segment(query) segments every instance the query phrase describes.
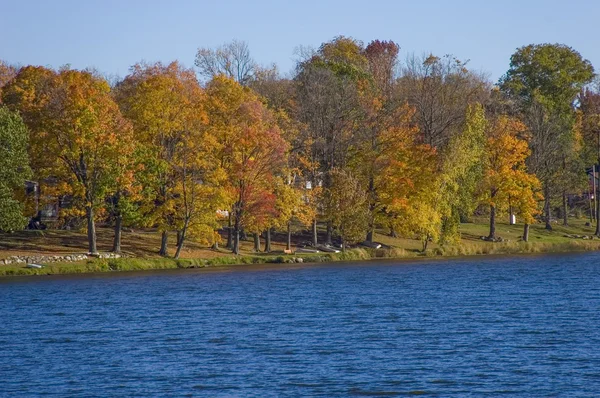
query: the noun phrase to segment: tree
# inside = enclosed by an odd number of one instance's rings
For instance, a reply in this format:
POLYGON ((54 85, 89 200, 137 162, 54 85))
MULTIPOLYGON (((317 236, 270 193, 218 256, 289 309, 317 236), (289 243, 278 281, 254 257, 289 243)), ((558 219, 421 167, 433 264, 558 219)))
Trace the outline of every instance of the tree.
POLYGON ((178 259, 189 231, 196 236, 200 236, 208 243, 213 243, 215 238, 214 230, 218 228, 216 215, 220 205, 224 202, 221 187, 226 178, 224 171, 215 160, 213 153, 215 147, 212 137, 208 137, 205 130, 197 127, 184 132, 175 155, 175 172, 176 180, 175 193, 178 225, 180 232, 176 252, 174 257, 178 259))
POLYGON ((20 69, 17 75, 2 89, 2 100, 10 110, 19 112, 30 132, 29 147, 30 164, 33 172, 33 177, 36 181, 41 192, 46 188, 44 181, 47 177, 52 177, 60 167, 60 160, 54 156, 40 156, 40 154, 47 153, 48 146, 50 124, 53 117, 48 111, 51 101, 58 86, 58 79, 55 71, 42 67, 27 66, 20 69))
MULTIPOLYGON (((0 60, 0 90, 12 80, 17 74, 18 68, 5 62, 5 61, 0 60)), ((0 103, 3 101, 0 95, 0 103)))
POLYGON ((407 60, 398 83, 398 95, 416 109, 415 118, 421 132, 423 142, 433 147, 443 151, 455 133, 460 130, 464 122, 468 107, 476 103, 485 104, 489 95, 489 84, 484 76, 469 70, 466 62, 461 61, 450 55, 439 57, 431 55, 421 57, 411 56, 407 60))
POLYGON ((347 245, 359 242, 363 239, 368 226, 368 203, 367 196, 358 179, 342 169, 334 169, 329 172, 330 188, 325 192, 326 214, 339 235, 341 239, 342 251, 346 249, 347 245))
POLYGON ((511 97, 519 99, 524 107, 533 105, 537 101, 541 101, 543 105, 551 110, 568 112, 572 110, 572 104, 584 85, 591 81, 594 75, 594 70, 590 62, 586 60, 574 49, 563 44, 533 44, 519 48, 511 57, 510 67, 506 74, 500 79, 500 88, 511 97))
MULTIPOLYGON (((419 132, 413 122, 414 110, 405 104, 400 105, 389 101, 383 103, 376 98, 362 129, 358 132, 355 144, 350 148, 349 157, 349 168, 360 181, 368 197, 368 226, 366 240, 372 243, 376 224, 396 226, 397 212, 390 200, 392 198, 406 198, 408 194, 406 188, 417 180, 425 179, 425 175, 419 175, 419 167, 424 166, 422 172, 426 174, 427 165, 418 164, 423 151, 428 152, 432 148, 423 146, 418 143, 418 136, 419 132)), ((435 167, 435 160, 431 163, 435 167)))
POLYGON ((156 64, 152 65, 138 64, 133 67, 131 73, 117 88, 117 98, 123 112, 133 124, 141 158, 144 168, 138 177, 142 185, 143 209, 146 224, 156 226, 162 234, 160 254, 164 256, 168 254, 168 233, 175 229, 180 231, 176 256, 180 254, 184 239, 191 225, 197 231, 204 231, 202 238, 211 241, 215 239, 214 233, 216 212, 221 196, 213 192, 214 184, 221 179, 218 169, 219 165, 211 161, 213 145, 212 139, 205 131, 208 119, 204 107, 205 96, 192 70, 181 67, 176 61, 168 65, 156 64))
POLYGON ((200 75, 209 80, 221 74, 233 79, 242 85, 247 85, 253 78, 258 65, 255 62, 251 57, 247 42, 234 40, 215 49, 205 48, 199 48, 196 55, 195 64, 199 71, 200 75))
MULTIPOLYGON (((223 76, 217 76, 207 85, 207 101, 206 108, 210 122, 207 128, 216 143, 215 157, 228 176, 227 187, 233 222, 233 253, 240 254, 240 233, 243 228, 259 225, 258 218, 262 218, 261 214, 270 212, 274 204, 273 187, 273 178, 280 173, 286 164, 286 156, 288 145, 282 137, 275 115, 265 107, 258 96, 231 79, 223 76)), ((256 233, 263 229, 255 228, 256 233)))
POLYGON ((287 177, 275 179, 275 208, 276 214, 270 221, 269 229, 274 228, 286 231, 287 235, 286 246, 286 250, 291 250, 291 235, 294 222, 304 227, 309 226, 316 216, 309 200, 311 192, 294 185, 295 179, 293 173, 289 173, 287 177))
POLYGON ((368 63, 369 84, 364 88, 360 90, 360 105, 362 109, 362 116, 355 121, 356 130, 348 154, 350 167, 366 189, 369 200, 369 227, 367 233, 366 240, 372 243, 376 224, 384 217, 382 205, 379 199, 381 187, 377 183, 382 170, 386 163, 384 159, 394 152, 401 151, 406 144, 405 137, 414 136, 406 131, 416 131, 413 121, 414 110, 401 101, 392 96, 394 74, 399 48, 394 42, 372 41, 363 51, 368 63))
POLYGON ((31 173, 27 151, 28 139, 29 132, 19 115, 10 111, 4 106, 0 105, 0 231, 10 231, 22 229, 26 224, 26 219, 23 215, 23 206, 15 197, 15 193, 25 189, 25 180, 30 177, 31 173))
POLYGON ((436 207, 440 213, 442 223, 440 237, 442 243, 456 241, 459 237, 458 228, 462 218, 464 220, 471 216, 478 203, 476 188, 483 175, 483 169, 485 145, 485 131, 487 125, 484 108, 476 104, 468 107, 462 129, 452 137, 439 158, 438 187, 439 196, 436 207))
MULTIPOLYGON (((308 58, 298 63, 295 79, 296 86, 295 101, 297 105, 295 117, 302 125, 297 138, 298 145, 294 145, 303 165, 302 174, 311 187, 322 187, 325 192, 329 187, 328 172, 335 168, 343 169, 347 166, 349 150, 356 136, 360 120, 365 115, 361 103, 361 90, 368 85, 369 75, 367 71, 368 61, 364 53, 362 43, 351 38, 340 36, 329 42, 323 43, 318 50, 308 58)), ((327 243, 331 243, 332 220, 328 220, 327 243)), ((313 224, 313 230, 316 231, 316 218, 313 224)), ((313 238, 316 244, 316 232, 313 238)))
MULTIPOLYGON (((482 203, 490 205, 490 231, 487 239, 494 241, 496 237, 496 216, 498 212, 507 208, 511 199, 517 202, 526 224, 531 224, 535 199, 534 192, 539 183, 535 175, 526 172, 525 162, 530 153, 527 141, 521 138, 527 129, 518 119, 502 116, 491 122, 488 131, 485 152, 485 171, 480 184, 482 195, 482 203)), ((528 234, 526 230, 524 236, 528 234)))
POLYGON ((511 56, 510 68, 499 82, 501 90, 518 104, 524 120, 532 134, 530 142, 532 153, 529 162, 529 167, 541 180, 545 199, 544 214, 547 229, 551 229, 551 199, 558 192, 565 193, 559 186, 566 185, 566 179, 571 174, 564 171, 575 140, 575 113, 573 105, 583 86, 590 82, 594 75, 593 65, 572 48, 562 44, 540 44, 521 47, 511 56))
POLYGON ((392 41, 386 41, 374 40, 368 44, 364 50, 364 54, 368 61, 368 70, 378 90, 383 97, 390 97, 392 94, 398 61, 398 55, 400 48, 397 44, 392 41))
POLYGON ((110 194, 119 169, 115 164, 127 155, 130 149, 126 143, 131 141, 131 128, 120 112, 110 93, 110 88, 107 82, 89 72, 66 69, 56 72, 47 69, 29 67, 21 69, 13 81, 7 86, 3 96, 6 103, 22 112, 24 119, 34 134, 31 146, 41 152, 36 152, 36 157, 55 159, 36 164, 36 170, 44 171, 40 175, 51 175, 60 179, 68 184, 69 188, 68 192, 84 210, 87 222, 88 248, 91 254, 97 254, 95 224, 95 213, 102 205, 106 196, 110 194), (55 156, 39 156, 40 153, 51 153, 55 156))
POLYGON ((400 125, 383 131, 380 137, 381 147, 385 148, 375 163, 377 171, 374 175, 373 185, 377 194, 377 208, 382 222, 389 226, 393 235, 398 233, 408 237, 417 237, 423 244, 423 251, 427 249, 428 242, 438 239, 440 229, 441 215, 439 208, 440 199, 439 178, 437 171, 437 151, 426 144, 421 144, 418 138, 419 130, 409 125, 400 125))
MULTIPOLYGON (((596 165, 600 163, 600 87, 596 84, 583 90, 579 97, 580 107, 580 115, 583 144, 583 154, 586 164, 592 164, 595 170, 593 178, 595 178, 596 172, 600 171, 596 165)), ((596 227, 595 235, 600 236, 600 204, 600 200, 596 200, 597 207, 595 208, 596 227)), ((598 196, 598 191, 593 194, 598 196)))

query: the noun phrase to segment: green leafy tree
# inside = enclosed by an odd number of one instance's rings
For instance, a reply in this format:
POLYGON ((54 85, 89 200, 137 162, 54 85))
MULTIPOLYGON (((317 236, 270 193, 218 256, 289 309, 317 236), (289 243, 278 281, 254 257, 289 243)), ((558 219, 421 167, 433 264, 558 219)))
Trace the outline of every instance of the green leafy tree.
POLYGON ((452 137, 446 149, 442 154, 441 167, 438 177, 440 181, 440 197, 437 205, 442 217, 442 229, 440 239, 444 242, 452 242, 459 238, 458 229, 461 219, 469 217, 477 206, 477 186, 483 172, 483 160, 485 144, 485 133, 486 125, 485 112, 481 104, 468 107, 464 125, 460 133, 452 137))
POLYGON ((16 197, 16 193, 25 189, 25 180, 31 176, 27 151, 29 133, 23 121, 19 115, 10 111, 4 106, 0 106, 0 231, 10 231, 22 229, 26 224, 26 219, 23 215, 23 205, 16 197))
POLYGON ((530 170, 536 174, 541 181, 545 198, 544 215, 547 229, 551 229, 551 200, 558 193, 566 194, 564 189, 572 175, 567 170, 573 162, 572 155, 573 149, 576 145, 575 112, 573 105, 582 88, 594 78, 594 70, 590 62, 584 59, 577 51, 563 44, 532 44, 518 49, 511 57, 510 67, 505 76, 500 79, 500 88, 507 96, 515 101, 522 115, 523 120, 531 132, 530 146, 532 153, 528 161, 530 170))

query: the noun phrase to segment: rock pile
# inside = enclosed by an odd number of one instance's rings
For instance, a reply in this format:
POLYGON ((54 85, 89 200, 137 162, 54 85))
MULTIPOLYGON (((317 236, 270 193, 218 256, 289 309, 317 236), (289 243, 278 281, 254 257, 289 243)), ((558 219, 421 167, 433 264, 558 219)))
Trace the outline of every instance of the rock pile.
POLYGON ((32 263, 39 264, 45 264, 59 262, 72 262, 83 261, 93 257, 98 258, 118 258, 123 257, 119 254, 111 253, 101 253, 93 256, 88 254, 73 254, 63 255, 45 256, 41 255, 37 256, 12 256, 0 261, 0 264, 8 265, 11 264, 28 264, 32 263))

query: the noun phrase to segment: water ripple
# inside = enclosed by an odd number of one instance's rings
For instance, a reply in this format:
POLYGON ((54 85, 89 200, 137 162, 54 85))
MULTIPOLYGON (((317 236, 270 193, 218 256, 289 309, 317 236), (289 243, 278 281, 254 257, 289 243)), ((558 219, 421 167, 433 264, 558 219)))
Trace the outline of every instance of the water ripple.
POLYGON ((600 274, 600 253, 574 255, 457 260, 405 263, 393 262, 296 267, 289 269, 265 267, 179 272, 116 274, 79 277, 54 277, 0 280, 0 396, 25 397, 44 395, 84 397, 93 396, 208 396, 212 397, 381 396, 596 396, 600 390, 600 274))

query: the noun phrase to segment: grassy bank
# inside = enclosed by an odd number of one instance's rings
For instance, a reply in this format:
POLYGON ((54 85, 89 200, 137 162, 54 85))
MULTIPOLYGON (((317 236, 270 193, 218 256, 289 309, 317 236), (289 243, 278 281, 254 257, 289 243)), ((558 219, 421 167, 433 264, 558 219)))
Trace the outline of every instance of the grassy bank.
POLYGON ((551 243, 510 242, 485 245, 464 244, 432 249, 424 253, 409 251, 400 248, 382 249, 354 248, 341 253, 298 254, 294 255, 252 255, 216 257, 208 259, 134 258, 104 259, 92 259, 80 262, 49 264, 40 269, 26 268, 22 265, 0 266, 0 276, 75 274, 106 272, 198 268, 248 264, 281 264, 304 263, 317 263, 395 258, 401 259, 418 258, 454 257, 461 256, 542 253, 577 252, 600 250, 600 240, 551 243))
POLYGON ((169 269, 177 269, 215 267, 229 265, 256 264, 277 264, 310 263, 361 260, 368 260, 377 256, 374 251, 367 249, 355 248, 342 253, 328 253, 285 255, 249 255, 216 257, 209 259, 204 259, 141 258, 94 259, 78 262, 49 264, 40 269, 30 268, 25 268, 23 264, 4 266, 0 267, 0 276, 23 275, 44 275, 88 273, 122 271, 135 271, 169 269))
MULTIPOLYGON (((542 225, 535 225, 531 227, 529 243, 520 241, 522 226, 499 223, 497 229, 504 242, 488 242, 481 239, 487 232, 488 225, 483 220, 461 225, 462 240, 459 244, 442 246, 431 243, 426 253, 420 252, 421 243, 413 239, 388 237, 382 230, 376 236, 375 240, 388 245, 390 249, 378 249, 354 248, 343 253, 283 254, 285 236, 276 236, 272 246, 275 253, 253 253, 251 240, 242 242, 242 255, 234 256, 229 251, 210 249, 191 241, 186 246, 181 259, 164 258, 156 255, 161 236, 155 231, 135 231, 123 232, 123 248, 126 258, 112 259, 92 259, 76 262, 47 264, 43 269, 30 269, 21 264, 0 265, 0 276, 20 275, 67 274, 84 273, 210 267, 241 264, 264 264, 313 263, 391 258, 448 257, 457 256, 571 252, 600 250, 600 239, 591 239, 595 228, 585 225, 585 220, 574 219, 569 226, 556 225, 552 231, 545 230, 542 225)), ((25 231, 15 234, 0 234, 0 260, 15 255, 55 255, 85 251, 85 234, 72 231, 25 231)), ((111 246, 112 230, 100 228, 99 233, 99 250, 107 250, 111 246)), ((294 236, 296 245, 307 239, 305 235, 294 236)))

